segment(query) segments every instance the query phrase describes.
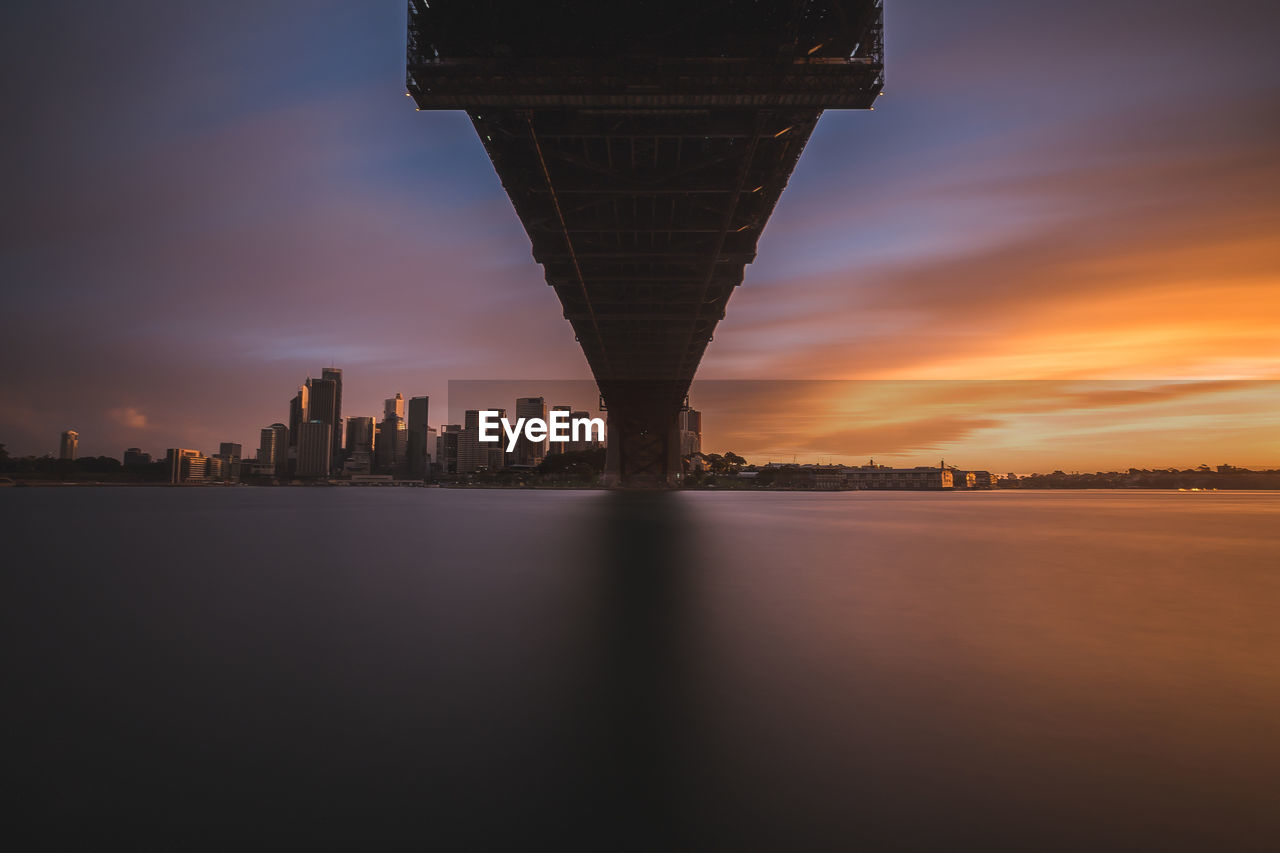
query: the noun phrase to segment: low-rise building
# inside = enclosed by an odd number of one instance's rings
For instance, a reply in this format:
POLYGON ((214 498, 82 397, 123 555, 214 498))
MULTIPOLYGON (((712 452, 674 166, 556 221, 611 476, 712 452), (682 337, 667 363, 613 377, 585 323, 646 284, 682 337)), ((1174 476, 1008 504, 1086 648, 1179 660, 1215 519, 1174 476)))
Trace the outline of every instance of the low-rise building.
POLYGON ((126 467, 150 464, 152 460, 150 454, 144 452, 139 448, 133 447, 125 450, 123 456, 123 465, 126 467))
POLYGON ((166 461, 169 467, 171 485, 192 482, 202 482, 207 478, 208 460, 199 450, 177 448, 169 448, 166 455, 166 461))
POLYGON ((955 487, 951 469, 924 466, 909 468, 892 468, 885 466, 869 465, 844 469, 845 488, 859 489, 928 490, 950 489, 955 487))
POLYGON ((953 488, 952 470, 947 468, 923 466, 911 468, 896 468, 870 463, 866 466, 806 465, 769 463, 763 469, 771 472, 771 480, 774 485, 786 488, 829 490, 940 490, 953 488))

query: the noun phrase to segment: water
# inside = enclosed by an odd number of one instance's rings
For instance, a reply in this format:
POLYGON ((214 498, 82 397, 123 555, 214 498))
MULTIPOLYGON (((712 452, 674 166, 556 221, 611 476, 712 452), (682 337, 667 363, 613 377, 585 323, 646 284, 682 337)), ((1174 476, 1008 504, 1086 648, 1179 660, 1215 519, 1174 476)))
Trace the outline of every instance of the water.
POLYGON ((163 844, 310 845, 376 849, 406 838, 435 849, 528 849, 538 842, 598 849, 1275 849, 1280 813, 1280 493, 689 493, 673 495, 383 489, 98 489, 2 489, 7 712, 4 771, 19 792, 8 805, 50 844, 117 837, 163 844))

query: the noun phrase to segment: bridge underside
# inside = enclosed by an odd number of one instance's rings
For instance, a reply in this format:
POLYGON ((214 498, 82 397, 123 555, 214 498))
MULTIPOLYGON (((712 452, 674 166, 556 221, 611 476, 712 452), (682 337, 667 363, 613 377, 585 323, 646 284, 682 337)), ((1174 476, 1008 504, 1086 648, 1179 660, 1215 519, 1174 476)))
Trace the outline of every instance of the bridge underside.
POLYGON ((879 2, 720 2, 642 4, 652 15, 624 39, 606 25, 592 30, 592 11, 615 4, 517 4, 411 1, 408 90, 421 109, 466 109, 531 240, 535 260, 542 265, 594 373, 609 417, 609 480, 621 486, 654 487, 673 484, 681 476, 677 419, 696 369, 731 296, 756 252, 757 241, 824 107, 868 108, 881 88, 879 2), (495 5, 508 10, 482 27, 474 16, 495 5), (523 56, 518 46, 551 54, 523 56), (507 29, 495 32, 493 20, 505 20, 507 29))

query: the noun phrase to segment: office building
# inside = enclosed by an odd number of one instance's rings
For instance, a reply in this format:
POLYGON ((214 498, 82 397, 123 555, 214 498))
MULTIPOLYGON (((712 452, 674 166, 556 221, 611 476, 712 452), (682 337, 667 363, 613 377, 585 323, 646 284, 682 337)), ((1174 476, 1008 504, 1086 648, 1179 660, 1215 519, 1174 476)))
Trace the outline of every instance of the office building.
POLYGON ((395 397, 386 399, 384 407, 384 418, 379 425, 375 445, 375 458, 377 466, 381 472, 396 474, 404 467, 406 461, 407 427, 404 417, 405 410, 404 399, 398 392, 395 397))
POLYGON ((170 484, 178 484, 196 481, 202 481, 206 478, 208 466, 208 460, 203 454, 196 450, 179 448, 169 448, 166 454, 166 461, 170 471, 170 484))
POLYGON ((436 431, 429 426, 429 396, 420 396, 409 399, 407 409, 407 442, 406 451, 409 476, 414 479, 424 479, 430 476, 433 457, 436 451, 436 431))
POLYGON ((357 475, 371 475, 373 468, 373 456, 371 452, 362 450, 347 450, 341 471, 343 476, 350 477, 357 475))
MULTIPOLYGON (((569 442, 552 442, 548 438, 547 455, 563 453, 568 451, 569 442)), ((572 417, 572 407, 568 405, 556 405, 551 407, 550 413, 561 411, 568 413, 571 420, 572 417)))
POLYGON ((370 416, 354 416, 346 419, 345 428, 345 447, 349 454, 359 452, 372 455, 374 450, 375 438, 375 418, 370 416))
MULTIPOLYGON (((540 441, 530 441, 523 432, 517 440, 512 463, 523 466, 536 466, 545 458, 549 442, 545 438, 540 441)), ((529 397, 516 399, 516 418, 526 420, 539 419, 545 423, 548 417, 548 407, 543 397, 529 397)))
POLYGON ((702 452, 701 441, 702 424, 700 411, 688 407, 678 413, 678 425, 681 450, 681 455, 685 457, 702 452))
POLYGON ((276 423, 260 431, 260 443, 257 453, 257 458, 260 468, 275 476, 284 476, 287 472, 289 430, 284 424, 276 423))
POLYGON ((591 418, 587 411, 572 411, 571 418, 570 441, 566 443, 566 452, 583 452, 597 449, 603 446, 603 442, 597 437, 596 433, 583 427, 579 427, 576 438, 573 429, 573 424, 591 418))
MULTIPOLYGON (((327 425, 330 430, 329 446, 331 454, 337 454, 337 445, 341 440, 340 428, 337 421, 339 387, 337 380, 330 378, 308 378, 306 382, 309 392, 309 406, 307 414, 307 421, 312 422, 318 421, 327 425)), ((334 468, 332 459, 329 468, 334 468)))
POLYGON ((316 419, 305 422, 300 426, 297 454, 296 476, 303 478, 323 478, 329 476, 332 457, 332 426, 324 421, 316 419))
POLYGON ((74 430, 68 430, 61 433, 60 450, 59 458, 65 460, 73 460, 77 458, 78 442, 78 432, 74 430))
POLYGON ((240 477, 240 465, 242 453, 242 447, 239 443, 227 442, 221 442, 218 453, 209 457, 208 474, 209 479, 229 481, 238 481, 240 477))
POLYGON ((288 426, 289 433, 288 446, 296 450, 298 443, 298 438, 301 424, 309 420, 309 396, 310 390, 308 385, 299 386, 297 394, 291 399, 288 426))
POLYGON ((435 462, 441 474, 458 474, 458 460, 459 436, 463 429, 462 425, 450 424, 443 425, 436 441, 436 453, 435 462))
POLYGON ((307 378, 306 383, 309 393, 309 404, 307 414, 307 421, 319 421, 333 427, 337 408, 337 385, 334 380, 321 378, 307 378))
POLYGON ((333 407, 333 422, 334 429, 333 436, 334 450, 335 456, 342 450, 343 428, 342 401, 342 370, 334 367, 322 369, 322 380, 334 382, 333 407))
MULTIPOLYGON (((464 414, 464 423, 458 439, 457 473, 473 473, 479 471, 493 471, 502 470, 505 466, 504 442, 502 438, 502 427, 498 427, 499 440, 492 442, 479 442, 479 410, 466 410, 464 414)), ((500 420, 506 416, 506 409, 489 409, 497 413, 496 418, 500 420)))
POLYGON ((151 454, 142 452, 140 448, 133 447, 125 450, 123 456, 123 465, 126 467, 144 465, 150 464, 152 460, 151 454))
POLYGON ((226 463, 224 459, 216 454, 206 457, 206 479, 213 481, 224 481, 230 479, 231 466, 226 463))
POLYGON ((384 405, 384 418, 389 417, 395 417, 403 419, 405 416, 405 402, 401 394, 397 393, 394 398, 386 398, 384 405))

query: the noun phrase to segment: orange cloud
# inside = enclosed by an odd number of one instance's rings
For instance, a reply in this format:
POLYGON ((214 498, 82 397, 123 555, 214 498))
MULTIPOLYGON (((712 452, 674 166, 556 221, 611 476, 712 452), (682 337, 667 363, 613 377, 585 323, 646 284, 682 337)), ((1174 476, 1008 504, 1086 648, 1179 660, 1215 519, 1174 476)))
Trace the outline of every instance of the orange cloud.
POLYGON ((734 300, 706 360, 703 375, 835 378, 1151 378, 1280 377, 1280 222, 1280 162, 1274 157, 1277 124, 1256 101, 1228 104, 1215 129, 1186 128, 1186 116, 1145 116, 1141 124, 1115 115, 959 180, 947 174, 930 190, 916 186, 908 198, 863 204, 853 216, 833 207, 812 206, 803 212, 803 223, 850 221, 851 235, 871 225, 869 210, 907 222, 941 208, 969 209, 975 235, 959 250, 878 258, 822 273, 798 274, 794 280, 748 281, 734 300), (1007 211, 1023 212, 1011 224, 1007 211))
POLYGON ((147 429, 150 425, 147 417, 144 413, 132 407, 111 408, 107 413, 108 419, 116 424, 133 429, 147 429))
POLYGON ((732 450, 758 462, 796 459, 862 463, 868 456, 896 464, 935 464, 939 454, 958 464, 1017 471, 1180 466, 1204 462, 1270 466, 1280 460, 1280 381, 946 381, 942 380, 786 381, 699 380, 694 383, 690 399, 703 413, 703 448, 710 453, 732 450))

